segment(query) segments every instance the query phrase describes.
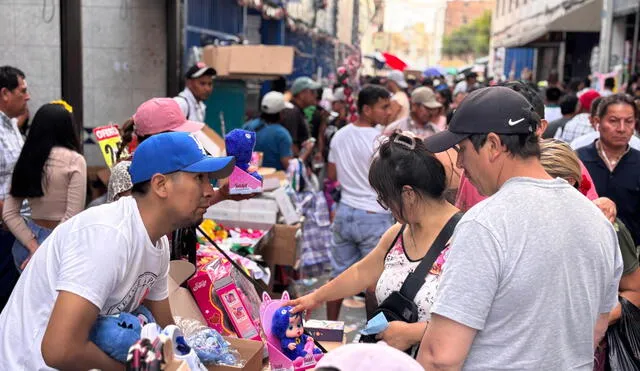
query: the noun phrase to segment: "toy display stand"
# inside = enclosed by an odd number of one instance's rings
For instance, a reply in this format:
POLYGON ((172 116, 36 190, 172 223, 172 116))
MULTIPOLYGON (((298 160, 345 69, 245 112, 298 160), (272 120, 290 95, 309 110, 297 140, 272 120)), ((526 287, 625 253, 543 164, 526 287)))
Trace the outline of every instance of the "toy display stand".
POLYGON ((315 368, 316 364, 322 358, 324 354, 313 354, 310 352, 305 358, 299 357, 293 361, 281 352, 281 345, 279 340, 271 334, 272 321, 274 313, 287 303, 290 299, 288 292, 285 291, 280 300, 272 300, 270 296, 265 292, 262 297, 263 299, 260 309, 260 319, 263 330, 266 337, 266 343, 269 356, 269 362, 271 367, 271 371, 300 371, 315 368))

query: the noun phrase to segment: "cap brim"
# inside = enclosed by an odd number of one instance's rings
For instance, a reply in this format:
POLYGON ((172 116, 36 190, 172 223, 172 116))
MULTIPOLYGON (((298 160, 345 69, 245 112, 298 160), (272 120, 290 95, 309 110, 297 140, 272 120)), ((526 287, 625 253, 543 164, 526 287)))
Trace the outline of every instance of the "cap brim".
POLYGON ((426 149, 433 153, 437 153, 445 151, 459 143, 470 136, 472 134, 457 133, 453 133, 447 130, 440 132, 435 134, 423 140, 426 149))
POLYGON ((433 102, 426 102, 423 104, 425 107, 433 109, 440 108, 442 107, 442 104, 436 101, 431 101, 433 102))
POLYGON ((408 83, 405 81, 399 81, 401 82, 397 82, 398 86, 403 89, 409 88, 408 87, 408 83))
POLYGON ((178 132, 182 132, 193 133, 202 130, 205 125, 204 123, 188 120, 182 124, 175 128, 171 129, 171 131, 178 132))
POLYGON ((203 67, 191 75, 191 78, 198 78, 204 75, 209 74, 207 75, 215 76, 216 74, 216 70, 211 67, 203 67))
POLYGON ((219 179, 228 177, 232 172, 235 165, 235 157, 231 156, 225 157, 211 157, 209 156, 187 167, 180 170, 184 172, 199 173, 208 173, 211 178, 219 179))

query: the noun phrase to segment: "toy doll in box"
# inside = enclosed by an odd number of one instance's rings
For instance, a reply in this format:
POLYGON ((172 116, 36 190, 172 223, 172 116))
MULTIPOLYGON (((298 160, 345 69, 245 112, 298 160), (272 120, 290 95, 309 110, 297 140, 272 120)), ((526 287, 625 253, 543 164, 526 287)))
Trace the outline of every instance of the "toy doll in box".
POLYGON ((236 160, 236 165, 232 173, 229 178, 229 193, 233 195, 241 194, 262 193, 262 178, 258 173, 256 168, 249 165, 252 159, 253 151, 256 141, 256 133, 240 129, 234 129, 225 136, 226 151, 228 156, 234 156, 236 160))
POLYGON ((291 308, 283 305, 289 301, 289 294, 284 292, 281 300, 272 300, 267 293, 263 293, 263 301, 260 308, 260 318, 264 333, 266 337, 269 360, 272 371, 291 370, 300 371, 314 368, 317 362, 322 358, 323 354, 321 350, 315 347, 313 339, 303 333, 301 314, 292 315, 290 312, 291 308))

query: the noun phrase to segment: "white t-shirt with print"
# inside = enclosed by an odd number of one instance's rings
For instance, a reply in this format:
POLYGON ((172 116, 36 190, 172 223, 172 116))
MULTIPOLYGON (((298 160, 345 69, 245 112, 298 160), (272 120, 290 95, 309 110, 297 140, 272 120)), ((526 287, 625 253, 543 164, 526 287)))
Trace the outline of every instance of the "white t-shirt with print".
POLYGON ((377 195, 370 185, 368 180, 370 164, 377 145, 377 141, 381 134, 380 128, 370 127, 361 127, 349 124, 336 132, 331 141, 328 161, 336 165, 337 178, 342 188, 340 202, 357 209, 378 213, 388 213, 377 203, 377 195))
POLYGON ((143 223, 135 200, 131 197, 124 197, 116 202, 99 206, 86 210, 58 226, 39 248, 22 274, 6 306, 0 316, 0 368, 11 370, 50 370, 44 362, 41 352, 41 344, 58 292, 62 290, 81 296, 99 308, 102 315, 113 315, 134 310, 146 299, 159 301, 168 298, 167 279, 170 255, 168 239, 165 235, 154 245, 151 241, 143 223))

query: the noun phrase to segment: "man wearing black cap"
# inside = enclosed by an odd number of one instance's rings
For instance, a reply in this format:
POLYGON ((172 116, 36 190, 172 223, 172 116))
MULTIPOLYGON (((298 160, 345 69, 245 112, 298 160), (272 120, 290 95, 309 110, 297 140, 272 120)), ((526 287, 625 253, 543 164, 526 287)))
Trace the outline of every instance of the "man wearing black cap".
POLYGON ((598 209, 563 179, 551 179, 539 161, 540 149, 536 129, 541 120, 526 99, 510 88, 492 87, 473 91, 458 108, 447 130, 425 139, 426 148, 435 153, 454 147, 459 150, 458 163, 481 193, 492 196, 468 211, 457 226, 436 298, 431 308, 432 317, 422 342, 418 359, 425 368, 480 370, 511 368, 521 370, 592 370, 594 346, 606 330, 608 314, 617 304, 617 287, 622 271, 622 262, 615 231, 598 209))
POLYGON ((206 106, 203 102, 211 95, 213 88, 213 80, 216 75, 216 70, 208 66, 202 62, 198 62, 190 68, 185 75, 186 80, 185 84, 185 88, 178 96, 174 98, 187 118, 192 121, 203 122, 205 121, 206 106))

